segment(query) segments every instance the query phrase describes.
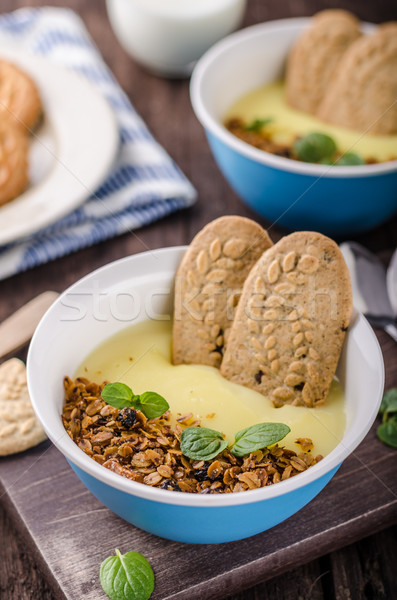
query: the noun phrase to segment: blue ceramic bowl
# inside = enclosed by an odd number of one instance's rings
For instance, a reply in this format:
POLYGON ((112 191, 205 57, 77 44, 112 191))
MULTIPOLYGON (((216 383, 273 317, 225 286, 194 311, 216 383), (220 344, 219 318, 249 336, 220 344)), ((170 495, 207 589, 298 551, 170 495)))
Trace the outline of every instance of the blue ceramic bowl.
POLYGON ((48 436, 67 459, 78 477, 98 499, 115 513, 139 528, 165 538, 188 543, 220 543, 245 538, 273 527, 298 511, 319 493, 335 473, 342 462, 364 438, 376 416, 383 389, 383 360, 376 338, 364 317, 356 314, 349 329, 338 369, 338 375, 345 391, 347 424, 346 434, 334 450, 315 466, 288 480, 261 489, 232 494, 202 495, 162 490, 131 481, 114 473, 95 462, 72 441, 63 427, 61 417, 63 401, 63 377, 67 374, 71 376, 89 353, 108 338, 131 324, 149 318, 162 318, 172 312, 172 294, 174 275, 186 248, 166 248, 129 257, 110 264, 94 272, 75 284, 59 297, 41 321, 31 342, 27 365, 29 390, 34 408, 48 436))
MULTIPOLYGON (((222 125, 223 117, 235 101, 246 93, 281 78, 289 50, 297 38, 309 24, 309 18, 298 18, 271 22, 253 26, 229 36, 211 48, 199 61, 193 73, 191 83, 191 99, 193 108, 206 133, 212 151, 220 169, 231 186, 248 205, 263 217, 284 227, 295 230, 317 230, 329 235, 345 236, 369 230, 387 220, 397 209, 397 161, 370 165, 347 167, 337 167, 304 163, 276 156, 255 148, 238 139, 222 125)), ((368 25, 363 28, 369 31, 372 26, 368 25)))

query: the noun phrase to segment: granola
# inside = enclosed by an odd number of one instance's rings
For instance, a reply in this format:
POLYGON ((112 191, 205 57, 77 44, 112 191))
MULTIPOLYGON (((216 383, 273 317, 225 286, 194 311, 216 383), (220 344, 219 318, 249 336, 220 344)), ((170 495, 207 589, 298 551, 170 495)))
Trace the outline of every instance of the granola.
MULTIPOLYGON (((290 142, 286 143, 280 143, 275 140, 273 134, 268 132, 266 129, 257 131, 249 129, 249 124, 239 117, 234 117, 229 119, 225 123, 225 127, 235 136, 244 142, 258 149, 284 158, 288 158, 297 161, 301 160, 294 149, 294 145, 299 136, 292 137, 290 142)), ((364 164, 375 164, 381 161, 374 156, 363 158, 364 164)), ((328 164, 338 164, 338 159, 343 155, 343 151, 338 151, 333 160, 328 164)), ((394 154, 383 160, 396 160, 394 154)))
POLYGON ((98 384, 81 377, 74 380, 64 377, 65 401, 62 416, 64 426, 71 439, 89 456, 98 463, 112 471, 131 480, 162 489, 192 493, 230 493, 260 488, 295 476, 321 460, 321 455, 314 457, 308 452, 295 452, 277 445, 253 452, 242 458, 235 457, 227 448, 211 461, 194 461, 184 456, 180 449, 180 440, 183 428, 192 424, 192 414, 178 415, 176 426, 171 426, 170 411, 155 419, 147 419, 141 411, 130 408, 117 409, 105 403, 101 396, 105 383, 98 384))

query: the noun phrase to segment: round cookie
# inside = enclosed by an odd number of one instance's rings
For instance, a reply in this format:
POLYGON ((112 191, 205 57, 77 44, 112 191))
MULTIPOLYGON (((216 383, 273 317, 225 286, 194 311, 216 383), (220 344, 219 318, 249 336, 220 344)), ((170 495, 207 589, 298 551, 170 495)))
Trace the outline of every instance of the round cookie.
POLYGON ((10 118, 11 117, 21 126, 30 131, 37 125, 42 113, 42 106, 38 90, 32 79, 23 71, 12 63, 0 59, 0 115, 10 118))
POLYGON ((36 445, 45 440, 46 436, 37 419, 30 401, 27 387, 25 366, 19 359, 13 358, 0 365, 0 457, 20 452, 36 445))
POLYGON ((325 10, 318 13, 312 18, 310 28, 302 34, 290 52, 287 63, 286 80, 286 96, 288 104, 293 107, 311 114, 315 114, 338 69, 338 65, 347 49, 360 35, 359 22, 353 14, 343 10, 325 10))
POLYGON ((397 22, 380 25, 374 34, 365 35, 352 44, 340 61, 337 77, 329 88, 317 110, 317 116, 322 120, 359 131, 382 135, 397 134, 397 22))
POLYGON ((8 202, 13 199, 24 191, 28 184, 28 137, 24 130, 9 119, 5 118, 0 118, 0 206, 8 202))
POLYGON ((260 225, 249 219, 237 216, 225 216, 212 221, 199 232, 191 243, 178 269, 175 282, 175 289, 173 337, 173 364, 201 364, 219 367, 240 294, 245 280, 251 268, 263 253, 272 243, 267 233, 260 225))
POLYGON ((352 294, 349 273, 342 254, 335 242, 317 232, 297 232, 283 238, 263 255, 252 269, 245 283, 221 366, 221 374, 227 379, 255 390, 273 400, 275 406, 287 404, 312 407, 325 402, 336 369, 352 310, 352 294))

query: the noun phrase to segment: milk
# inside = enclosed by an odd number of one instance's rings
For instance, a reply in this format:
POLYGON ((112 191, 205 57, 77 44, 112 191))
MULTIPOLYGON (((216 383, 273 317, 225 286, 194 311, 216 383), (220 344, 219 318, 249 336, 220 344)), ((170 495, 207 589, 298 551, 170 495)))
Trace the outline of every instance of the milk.
POLYGON ((161 75, 176 76, 186 76, 190 73, 195 62, 209 47, 239 26, 242 20, 247 0, 107 0, 108 15, 115 32, 124 48, 143 65, 161 75))

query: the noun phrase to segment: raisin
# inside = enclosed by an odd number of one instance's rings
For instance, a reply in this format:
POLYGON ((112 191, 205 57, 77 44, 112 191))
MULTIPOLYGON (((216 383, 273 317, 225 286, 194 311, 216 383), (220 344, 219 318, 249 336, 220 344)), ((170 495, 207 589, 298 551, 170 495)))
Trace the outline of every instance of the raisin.
POLYGON ((211 464, 207 462, 205 462, 202 468, 195 470, 193 476, 194 474, 195 479, 200 482, 210 480, 210 478, 208 475, 208 468, 211 464))
POLYGON ((134 409, 127 407, 129 408, 123 408, 119 413, 116 420, 120 423, 121 426, 126 428, 130 428, 135 424, 136 420, 136 412, 134 409))
POLYGON ((275 150, 274 153, 276 155, 288 158, 291 158, 292 154, 289 148, 287 147, 280 147, 275 150))
POLYGON ((166 480, 162 483, 161 488, 162 489, 174 491, 181 491, 179 486, 177 482, 173 480, 169 479, 170 480, 166 480))
POLYGON ((262 370, 259 370, 254 376, 257 383, 260 384, 261 382, 262 377, 264 374, 262 370))

